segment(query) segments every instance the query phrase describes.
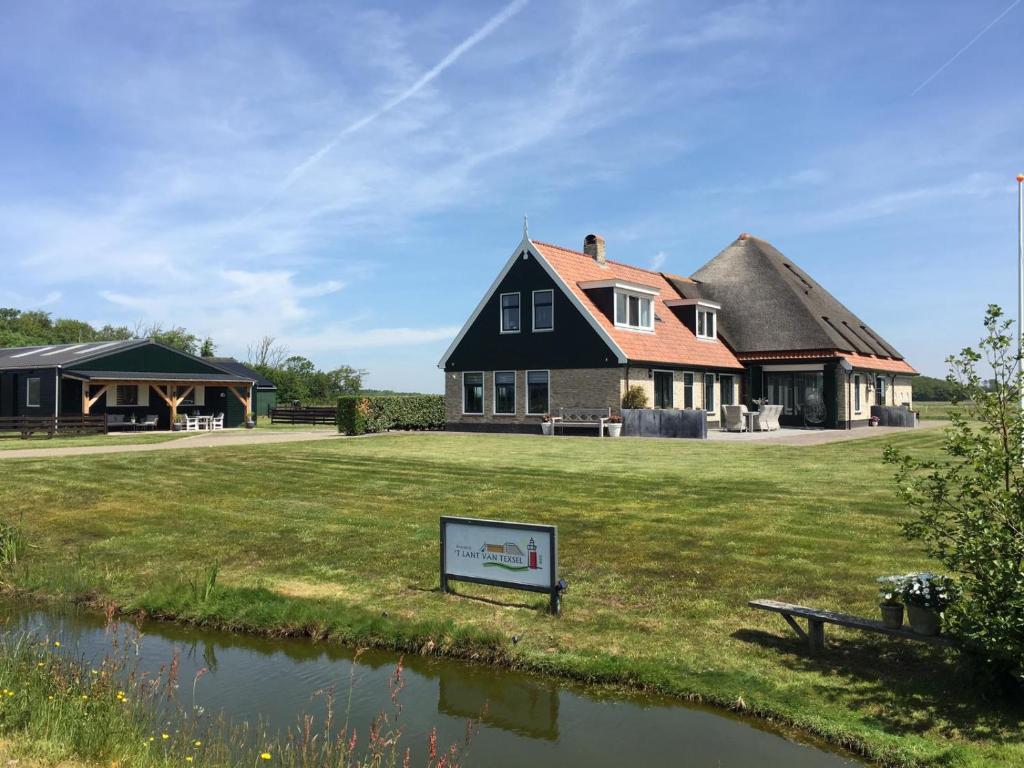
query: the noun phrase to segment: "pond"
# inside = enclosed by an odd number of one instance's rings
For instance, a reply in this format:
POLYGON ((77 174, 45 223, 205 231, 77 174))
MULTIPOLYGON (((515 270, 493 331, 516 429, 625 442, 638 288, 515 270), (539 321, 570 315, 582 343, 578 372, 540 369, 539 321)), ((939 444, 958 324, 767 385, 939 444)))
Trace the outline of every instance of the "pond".
MULTIPOLYGON (((532 768, 586 766, 590 768, 627 765, 748 766, 798 768, 829 768, 860 765, 817 744, 793 742, 750 721, 657 696, 612 694, 555 679, 443 659, 406 656, 402 700, 403 744, 421 750, 431 729, 436 727, 440 746, 462 741, 468 720, 487 710, 480 731, 473 740, 467 764, 501 768, 528 765, 532 768)), ((354 651, 344 647, 300 639, 274 639, 206 630, 160 622, 147 622, 133 655, 140 671, 155 675, 179 654, 180 697, 190 704, 194 676, 199 670, 208 669, 195 685, 195 703, 209 713, 221 712, 234 723, 261 723, 279 733, 295 727, 304 713, 322 716, 325 700, 314 692, 334 687, 343 711, 351 687, 350 721, 364 735, 373 717, 391 706, 388 682, 398 660, 397 654, 374 651, 362 653, 353 667, 354 651)), ((29 630, 37 636, 61 640, 62 651, 95 663, 111 652, 111 634, 102 616, 71 610, 47 611, 7 606, 3 612, 9 631, 29 630)))

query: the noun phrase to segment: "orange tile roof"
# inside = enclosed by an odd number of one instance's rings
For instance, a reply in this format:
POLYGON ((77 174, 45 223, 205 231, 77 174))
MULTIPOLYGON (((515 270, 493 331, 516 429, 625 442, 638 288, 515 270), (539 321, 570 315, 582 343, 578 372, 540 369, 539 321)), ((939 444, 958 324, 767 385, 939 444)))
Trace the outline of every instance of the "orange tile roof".
POLYGON ((710 341, 700 340, 679 318, 673 310, 664 304, 664 300, 682 298, 662 273, 643 269, 608 260, 603 267, 587 254, 532 240, 535 247, 567 285, 577 298, 618 345, 630 361, 660 363, 674 365, 741 369, 742 365, 731 351, 719 340, 710 341), (655 333, 632 331, 617 327, 594 303, 588 294, 579 286, 580 282, 617 279, 651 286, 661 291, 654 299, 654 313, 663 322, 655 322, 655 333))
POLYGON ((743 361, 788 360, 799 360, 837 357, 846 354, 834 349, 819 349, 815 350, 799 350, 756 352, 743 352, 737 353, 737 358, 743 361))
POLYGON ((857 354, 847 353, 842 354, 850 364, 856 368, 861 368, 896 373, 917 374, 918 372, 908 363, 904 360, 881 358, 857 354))
POLYGON ((777 361, 814 359, 837 357, 844 357, 853 367, 857 368, 898 373, 914 374, 918 373, 911 365, 904 360, 863 355, 840 350, 818 349, 820 350, 800 350, 738 353, 736 358, 747 362, 772 360, 777 361))

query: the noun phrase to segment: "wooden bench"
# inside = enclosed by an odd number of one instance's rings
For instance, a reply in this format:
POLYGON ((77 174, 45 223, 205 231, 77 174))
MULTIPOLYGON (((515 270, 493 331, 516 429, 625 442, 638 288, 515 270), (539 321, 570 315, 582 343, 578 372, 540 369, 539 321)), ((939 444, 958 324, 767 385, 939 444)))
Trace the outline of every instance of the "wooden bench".
POLYGON ((799 637, 808 642, 811 653, 824 650, 825 644, 824 624, 828 623, 859 630, 880 633, 895 637, 942 646, 951 646, 955 643, 951 638, 944 636, 929 636, 918 634, 908 628, 893 629, 886 626, 880 621, 771 600, 750 600, 748 606, 755 609, 778 613, 782 616, 799 637), (806 633, 793 617, 806 618, 808 627, 806 633))
POLYGON ((564 428, 597 428, 599 437, 604 437, 605 425, 611 417, 611 407, 604 408, 560 408, 560 415, 552 418, 554 426, 552 430, 553 435, 558 427, 562 427, 564 435, 564 428))

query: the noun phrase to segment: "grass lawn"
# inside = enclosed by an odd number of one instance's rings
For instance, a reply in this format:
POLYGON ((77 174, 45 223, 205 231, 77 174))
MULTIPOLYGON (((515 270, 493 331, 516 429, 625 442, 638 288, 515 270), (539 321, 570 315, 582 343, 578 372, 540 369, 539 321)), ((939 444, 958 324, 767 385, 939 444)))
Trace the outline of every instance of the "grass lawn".
POLYGON ((44 436, 34 436, 28 439, 22 439, 17 436, 6 436, 0 437, 0 451, 39 448, 52 448, 140 444, 151 443, 160 443, 178 439, 188 436, 184 433, 165 433, 149 434, 141 432, 109 435, 98 434, 69 437, 56 437, 48 439, 44 436))
POLYGON ((472 656, 596 681, 640 685, 710 701, 790 723, 892 765, 1024 765, 1024 708, 983 700, 954 657, 927 646, 830 628, 831 648, 819 658, 809 657, 780 617, 748 610, 748 598, 767 597, 876 616, 875 576, 933 565, 898 533, 906 513, 893 497, 889 469, 879 459, 886 439, 923 453, 937 452, 941 431, 910 431, 896 436, 808 447, 708 442, 438 434, 395 435, 353 440, 13 461, 0 489, 0 505, 8 519, 22 520, 33 549, 4 580, 18 588, 59 597, 115 601, 125 609, 254 631, 299 632, 345 641, 472 656), (459 585, 463 597, 438 594, 438 517, 441 513, 558 523, 561 571, 570 584, 561 620, 545 616, 543 597, 459 585), (205 602, 186 585, 216 561, 222 564, 217 589, 205 602))
POLYGON ((913 407, 920 415, 920 420, 949 420, 949 411, 953 408, 953 404, 947 401, 915 401, 913 407))

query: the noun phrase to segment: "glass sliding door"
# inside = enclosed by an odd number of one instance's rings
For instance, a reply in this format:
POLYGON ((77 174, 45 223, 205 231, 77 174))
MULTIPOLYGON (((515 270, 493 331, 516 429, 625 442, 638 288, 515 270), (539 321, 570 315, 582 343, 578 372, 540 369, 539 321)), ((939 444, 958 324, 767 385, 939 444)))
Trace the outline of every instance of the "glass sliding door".
POLYGON ((673 408, 673 376, 672 372, 660 371, 653 372, 654 392, 654 408, 673 408))
POLYGON ((783 423, 790 425, 821 426, 826 418, 826 407, 824 401, 824 377, 822 372, 765 372, 766 394, 769 403, 783 406, 783 423))

